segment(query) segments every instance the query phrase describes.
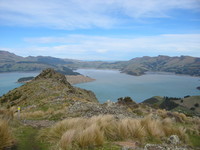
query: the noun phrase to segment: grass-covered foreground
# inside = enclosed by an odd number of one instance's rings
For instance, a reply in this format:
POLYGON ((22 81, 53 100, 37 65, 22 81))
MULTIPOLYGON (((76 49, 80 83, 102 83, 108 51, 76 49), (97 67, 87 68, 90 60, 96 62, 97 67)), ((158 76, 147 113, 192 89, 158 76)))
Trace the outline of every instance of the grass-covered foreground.
MULTIPOLYGON (((176 135, 181 139, 177 146, 189 145, 192 149, 196 149, 200 147, 199 141, 200 139, 200 118, 195 118, 187 117, 183 114, 177 113, 173 113, 174 117, 167 117, 168 112, 163 110, 157 110, 156 116, 152 114, 135 118, 117 118, 112 115, 104 115, 94 116, 89 118, 79 117, 70 118, 55 122, 53 125, 47 127, 28 125, 25 120, 18 120, 17 115, 11 115, 11 111, 7 110, 4 110, 4 115, 1 109, 0 132, 0 150, 8 149, 19 150, 67 150, 89 149, 106 150, 110 149, 117 150, 127 146, 132 148, 141 147, 143 148, 147 143, 151 143, 158 144, 167 143, 167 138, 171 135, 176 135)), ((33 118, 32 121, 38 122, 43 120, 33 118)))

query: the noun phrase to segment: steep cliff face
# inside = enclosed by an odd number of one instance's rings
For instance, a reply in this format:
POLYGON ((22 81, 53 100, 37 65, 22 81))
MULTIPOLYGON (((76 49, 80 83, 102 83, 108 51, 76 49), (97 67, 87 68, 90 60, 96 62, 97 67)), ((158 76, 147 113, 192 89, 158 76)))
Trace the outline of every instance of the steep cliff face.
POLYGON ((68 82, 67 83, 66 77, 62 74, 57 72, 52 69, 46 69, 40 74, 36 77, 30 82, 25 84, 24 85, 9 92, 1 97, 0 96, 0 101, 2 104, 13 105, 21 105, 25 106, 34 105, 43 105, 51 103, 58 103, 61 101, 77 101, 75 100, 93 102, 98 102, 93 92, 78 88, 74 87, 68 82))

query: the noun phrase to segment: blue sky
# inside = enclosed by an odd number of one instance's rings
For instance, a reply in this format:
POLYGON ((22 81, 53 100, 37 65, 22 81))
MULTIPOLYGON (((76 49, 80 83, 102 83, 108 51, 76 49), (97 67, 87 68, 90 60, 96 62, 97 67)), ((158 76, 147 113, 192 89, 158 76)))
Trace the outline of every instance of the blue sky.
POLYGON ((112 0, 0 0, 0 49, 9 51, 21 56, 36 56, 40 55, 57 57, 62 58, 69 58, 85 60, 127 60, 135 57, 165 55, 174 56, 187 55, 200 57, 200 0, 112 0))

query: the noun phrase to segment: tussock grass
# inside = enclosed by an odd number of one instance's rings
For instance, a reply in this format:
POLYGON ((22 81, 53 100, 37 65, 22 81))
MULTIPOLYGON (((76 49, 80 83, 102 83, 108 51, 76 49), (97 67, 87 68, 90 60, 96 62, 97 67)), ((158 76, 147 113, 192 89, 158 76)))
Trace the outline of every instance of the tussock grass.
MULTIPOLYGON (((62 107, 64 108, 59 108, 56 110, 52 108, 47 109, 46 111, 42 110, 38 110, 27 112, 28 111, 23 111, 20 113, 20 117, 23 119, 46 119, 53 118, 55 119, 60 118, 61 115, 64 115, 66 112, 66 107, 62 107), (59 117, 56 118, 56 116, 60 116, 59 117)), ((16 116, 19 114, 15 113, 15 117, 16 116)))
POLYGON ((163 109, 158 109, 157 112, 157 114, 163 118, 168 118, 166 117, 174 118, 176 122, 184 123, 189 122, 191 121, 189 119, 185 114, 177 112, 173 112, 167 111, 163 109))
POLYGON ((8 122, 6 120, 0 119, 0 150, 1 150, 5 149, 10 148, 15 144, 14 139, 12 135, 12 133, 8 126, 8 122))
POLYGON ((142 120, 136 119, 122 119, 118 124, 118 135, 122 140, 125 139, 129 139, 133 138, 132 139, 136 138, 137 140, 137 138, 141 140, 146 134, 146 132, 144 130, 144 126, 142 126, 141 121, 142 120))
POLYGON ((14 110, 12 109, 0 109, 0 119, 11 120, 14 118, 14 110))
POLYGON ((72 144, 75 138, 75 132, 76 134, 75 130, 69 130, 65 132, 62 136, 59 144, 60 144, 61 149, 65 150, 66 149, 72 149, 72 144))
POLYGON ((151 115, 144 118, 130 119, 132 118, 119 119, 121 120, 115 118, 111 115, 105 115, 103 116, 96 116, 89 118, 73 118, 64 120, 58 123, 52 127, 44 130, 40 134, 40 138, 47 141, 53 145, 55 145, 54 149, 59 149, 63 150, 76 148, 88 148, 96 146, 101 146, 104 142, 109 141, 113 141, 133 139, 135 140, 142 141, 151 138, 159 139, 170 136, 170 135, 174 134, 178 135, 181 139, 185 139, 185 129, 174 126, 172 120, 168 118, 160 120, 158 119, 153 119, 151 115))

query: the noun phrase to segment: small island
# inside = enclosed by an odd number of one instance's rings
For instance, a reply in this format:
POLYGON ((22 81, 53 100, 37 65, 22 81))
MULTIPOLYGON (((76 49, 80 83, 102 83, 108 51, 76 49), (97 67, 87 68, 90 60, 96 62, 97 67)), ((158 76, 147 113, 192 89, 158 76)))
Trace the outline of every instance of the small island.
POLYGON ((200 86, 199 85, 196 89, 200 90, 200 86))
POLYGON ((34 77, 21 77, 23 78, 19 78, 17 82, 22 83, 26 83, 31 81, 34 77))

